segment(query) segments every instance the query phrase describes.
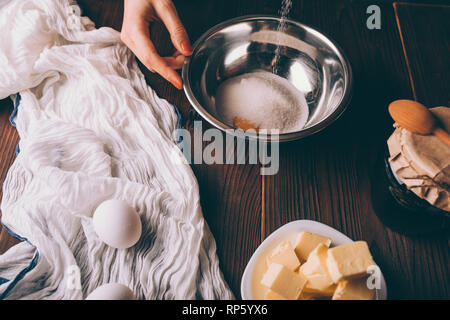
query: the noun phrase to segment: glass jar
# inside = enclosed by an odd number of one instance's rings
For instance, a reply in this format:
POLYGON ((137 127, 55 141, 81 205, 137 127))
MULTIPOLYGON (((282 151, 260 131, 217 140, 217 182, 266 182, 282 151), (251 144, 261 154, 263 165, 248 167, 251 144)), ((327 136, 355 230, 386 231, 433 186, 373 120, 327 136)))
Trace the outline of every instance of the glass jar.
POLYGON ((405 234, 412 235, 446 232, 450 230, 450 212, 445 211, 430 204, 425 200, 420 198, 406 187, 396 176, 393 172, 389 160, 389 151, 385 145, 383 154, 384 156, 379 158, 372 173, 372 201, 374 209, 381 222, 394 231, 405 234))

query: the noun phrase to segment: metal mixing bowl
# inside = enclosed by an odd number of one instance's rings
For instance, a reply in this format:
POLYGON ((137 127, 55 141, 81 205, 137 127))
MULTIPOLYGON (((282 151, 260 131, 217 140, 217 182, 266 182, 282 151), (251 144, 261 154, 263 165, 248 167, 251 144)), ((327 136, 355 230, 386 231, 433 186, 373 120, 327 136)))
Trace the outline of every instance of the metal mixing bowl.
MULTIPOLYGON (((280 56, 276 74, 290 81, 294 86, 305 94, 309 109, 309 118, 304 128, 299 131, 280 134, 279 141, 295 140, 313 134, 327 127, 342 114, 350 100, 352 81, 351 68, 341 49, 327 37, 312 28, 291 20, 286 20, 283 32, 278 31, 281 18, 272 16, 242 16, 223 22, 210 29, 195 42, 192 56, 186 59, 182 71, 185 92, 191 104, 202 117, 214 126, 222 130, 234 129, 233 125, 222 120, 216 110, 215 97, 218 86, 229 78, 250 72, 263 70, 272 72, 274 68, 276 50, 278 45, 280 56)), ((258 139, 271 139, 263 136, 258 139)))

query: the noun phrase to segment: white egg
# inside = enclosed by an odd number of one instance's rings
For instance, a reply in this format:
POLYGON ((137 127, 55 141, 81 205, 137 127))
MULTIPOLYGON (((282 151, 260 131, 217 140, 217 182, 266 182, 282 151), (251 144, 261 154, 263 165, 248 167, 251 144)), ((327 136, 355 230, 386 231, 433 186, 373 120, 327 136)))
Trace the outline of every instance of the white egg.
POLYGON ((93 223, 94 229, 100 239, 111 247, 121 249, 128 248, 136 244, 140 237, 142 232, 142 226, 140 218, 135 209, 122 200, 114 199, 105 201, 98 206, 93 215, 93 223))
POLYGON ((134 300, 135 298, 134 294, 131 289, 124 285, 117 283, 109 283, 99 287, 94 290, 87 296, 86 300, 134 300))

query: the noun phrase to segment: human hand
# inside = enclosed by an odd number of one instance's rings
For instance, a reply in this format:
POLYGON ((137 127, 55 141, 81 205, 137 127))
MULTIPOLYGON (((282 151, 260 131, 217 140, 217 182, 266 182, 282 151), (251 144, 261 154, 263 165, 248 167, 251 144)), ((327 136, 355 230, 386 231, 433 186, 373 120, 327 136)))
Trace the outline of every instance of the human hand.
POLYGON ((158 73, 179 89, 183 88, 182 80, 180 76, 175 70, 182 68, 185 57, 192 54, 192 50, 186 30, 180 20, 175 7, 171 0, 124 0, 124 15, 121 33, 121 39, 134 53, 138 58, 150 71, 158 73), (149 25, 155 21, 162 21, 168 30, 173 44, 176 50, 172 56, 162 57, 158 54, 154 45, 150 38, 149 25))

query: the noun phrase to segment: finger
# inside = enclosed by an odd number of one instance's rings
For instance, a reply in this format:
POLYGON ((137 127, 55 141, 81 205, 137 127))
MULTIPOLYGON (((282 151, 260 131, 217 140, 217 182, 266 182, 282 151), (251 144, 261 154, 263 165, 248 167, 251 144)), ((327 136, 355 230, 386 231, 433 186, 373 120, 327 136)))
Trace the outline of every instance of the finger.
POLYGON ((141 62, 150 70, 159 74, 171 83, 177 88, 182 90, 182 80, 178 73, 174 69, 169 66, 169 62, 173 65, 180 62, 178 61, 168 61, 159 56, 149 36, 149 32, 147 28, 145 28, 133 33, 133 37, 127 42, 130 42, 130 47, 141 62))
MULTIPOLYGON (((170 68, 177 70, 182 68, 184 61, 185 57, 180 53, 178 52, 171 56, 163 57, 162 58, 170 68)), ((148 68, 151 72, 155 72, 156 71, 152 68, 148 68)))
POLYGON ((173 53, 172 57, 177 57, 184 54, 182 54, 182 53, 177 50, 173 53))
POLYGON ((155 7, 157 13, 160 18, 168 30, 170 34, 172 42, 176 49, 186 56, 190 56, 192 53, 192 49, 188 35, 179 17, 175 7, 171 1, 160 1, 155 7))
POLYGON ((163 57, 163 58, 168 66, 173 69, 177 70, 182 68, 184 61, 184 57, 183 55, 179 55, 175 57, 174 56, 170 57, 163 57))

